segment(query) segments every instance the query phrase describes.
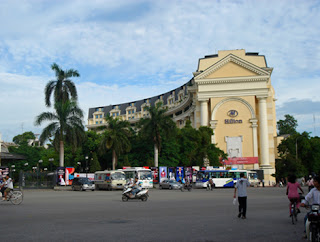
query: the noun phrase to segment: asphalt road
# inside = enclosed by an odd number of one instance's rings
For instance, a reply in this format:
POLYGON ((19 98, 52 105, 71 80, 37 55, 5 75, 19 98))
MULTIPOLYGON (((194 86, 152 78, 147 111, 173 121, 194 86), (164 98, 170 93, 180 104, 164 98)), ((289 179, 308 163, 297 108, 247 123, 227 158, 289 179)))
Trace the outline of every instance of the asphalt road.
POLYGON ((303 218, 306 210, 301 208, 298 224, 292 225, 289 216, 288 200, 285 194, 286 188, 265 188, 248 188, 248 203, 247 220, 237 218, 237 206, 233 205, 233 189, 217 189, 210 191, 196 189, 189 192, 151 189, 149 200, 145 202, 134 200, 126 202, 121 202, 121 191, 88 191, 84 192, 74 191, 33 190, 25 190, 23 204, 14 206, 9 202, 0 202, 0 226, 1 230, 0 241, 206 241, 307 241, 303 239, 303 218))

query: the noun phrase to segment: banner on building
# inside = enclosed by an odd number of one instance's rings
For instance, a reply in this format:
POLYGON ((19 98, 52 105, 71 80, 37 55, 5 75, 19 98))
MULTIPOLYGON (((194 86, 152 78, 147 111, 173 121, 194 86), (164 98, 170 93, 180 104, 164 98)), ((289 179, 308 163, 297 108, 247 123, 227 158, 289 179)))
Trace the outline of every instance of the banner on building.
POLYGON ((221 158, 221 163, 224 165, 232 165, 249 164, 258 164, 258 157, 232 157, 234 158, 222 159, 221 158))

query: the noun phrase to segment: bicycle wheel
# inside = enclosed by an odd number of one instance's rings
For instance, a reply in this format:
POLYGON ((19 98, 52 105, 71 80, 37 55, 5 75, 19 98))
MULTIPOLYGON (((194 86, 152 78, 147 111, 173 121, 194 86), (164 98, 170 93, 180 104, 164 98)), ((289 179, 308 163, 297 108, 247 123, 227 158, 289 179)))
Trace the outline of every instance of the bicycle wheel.
POLYGON ((295 215, 296 217, 295 212, 295 208, 294 203, 291 208, 291 214, 292 224, 295 224, 295 215))
POLYGON ((22 203, 23 199, 23 195, 21 191, 13 191, 10 197, 10 202, 15 205, 18 205, 22 203))

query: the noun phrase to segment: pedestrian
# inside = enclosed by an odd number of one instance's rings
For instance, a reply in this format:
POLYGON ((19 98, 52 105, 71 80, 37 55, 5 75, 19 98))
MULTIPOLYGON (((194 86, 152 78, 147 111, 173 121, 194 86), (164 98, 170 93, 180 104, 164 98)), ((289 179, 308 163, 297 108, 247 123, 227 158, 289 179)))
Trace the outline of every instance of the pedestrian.
POLYGON ((309 175, 309 178, 307 182, 309 193, 311 189, 315 187, 314 186, 313 179, 311 175, 309 175))
POLYGON ((234 194, 234 198, 236 198, 236 194, 238 189, 238 194, 239 212, 238 217, 239 219, 242 215, 242 219, 246 219, 247 201, 247 187, 251 186, 250 185, 249 181, 246 178, 244 174, 245 173, 240 173, 240 179, 237 183, 235 187, 234 194))

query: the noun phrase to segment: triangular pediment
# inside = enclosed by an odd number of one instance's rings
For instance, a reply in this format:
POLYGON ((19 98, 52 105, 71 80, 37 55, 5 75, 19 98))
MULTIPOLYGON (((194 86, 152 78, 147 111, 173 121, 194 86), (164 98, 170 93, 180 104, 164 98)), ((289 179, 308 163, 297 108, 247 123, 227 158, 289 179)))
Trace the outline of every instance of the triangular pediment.
POLYGON ((269 76, 270 74, 269 72, 245 60, 244 60, 237 56, 230 54, 218 62, 209 67, 205 70, 195 77, 195 80, 211 79, 224 78, 242 77, 265 76, 269 76))

